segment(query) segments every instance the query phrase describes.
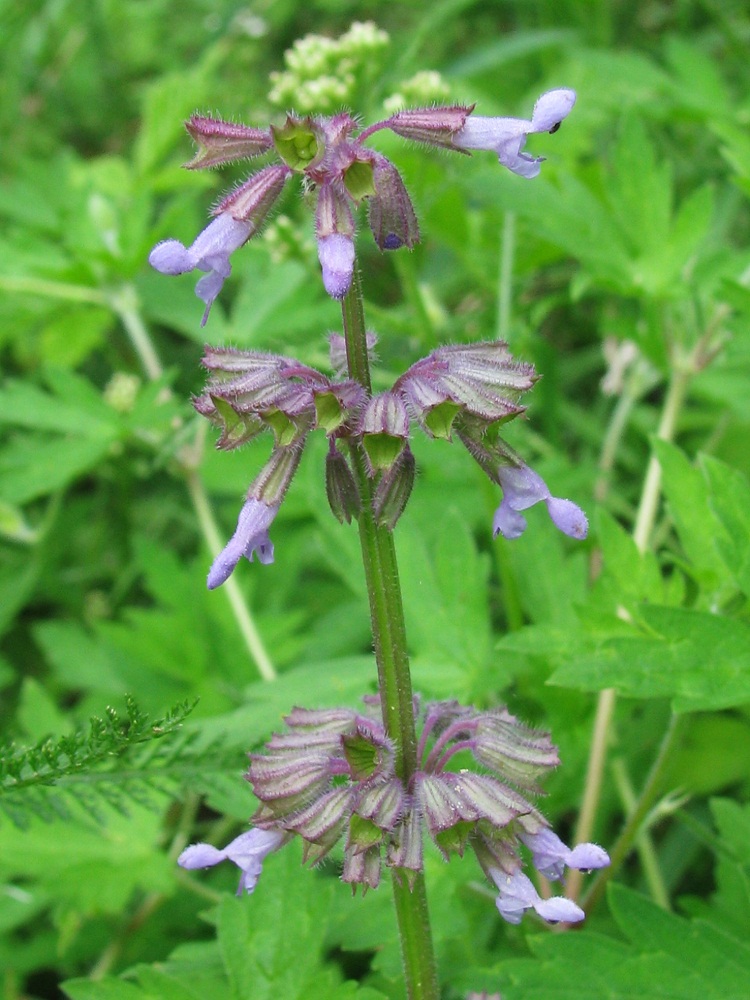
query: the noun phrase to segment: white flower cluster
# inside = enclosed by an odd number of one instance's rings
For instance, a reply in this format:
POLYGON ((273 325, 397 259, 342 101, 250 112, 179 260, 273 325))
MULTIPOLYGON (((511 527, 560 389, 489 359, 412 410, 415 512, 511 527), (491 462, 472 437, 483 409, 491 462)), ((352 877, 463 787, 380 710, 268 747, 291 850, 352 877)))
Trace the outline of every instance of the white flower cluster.
POLYGON ((449 101, 451 96, 450 87, 439 72, 425 70, 417 73, 410 78, 402 82, 397 90, 384 101, 384 108, 390 115, 406 107, 419 107, 449 101))
POLYGON ((269 94, 269 102, 283 108, 294 108, 298 113, 330 112, 353 100, 358 78, 365 67, 371 68, 375 57, 387 47, 390 41, 389 35, 371 22, 354 22, 348 31, 336 39, 311 33, 298 40, 284 55, 286 71, 271 73, 272 88, 269 94))

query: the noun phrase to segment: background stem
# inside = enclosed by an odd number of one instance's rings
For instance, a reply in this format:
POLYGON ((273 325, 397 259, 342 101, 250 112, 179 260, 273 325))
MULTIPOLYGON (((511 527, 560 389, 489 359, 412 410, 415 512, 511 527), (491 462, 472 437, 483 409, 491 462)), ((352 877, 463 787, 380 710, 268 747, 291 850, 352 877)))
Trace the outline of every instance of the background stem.
MULTIPOLYGON (((163 365, 139 311, 136 290, 126 285, 110 298, 109 305, 121 320, 149 380, 156 381, 164 375, 163 365)), ((262 679, 266 681, 274 680, 277 675, 276 670, 249 609, 234 578, 230 577, 225 583, 222 589, 230 605, 232 612, 249 654, 255 664, 262 679)), ((176 457, 184 474, 189 495, 193 505, 200 529, 212 558, 216 557, 223 547, 219 530, 208 499, 203 481, 198 470, 197 456, 193 452, 188 459, 176 457)), ((165 391, 168 395, 171 391, 166 387, 165 391)))

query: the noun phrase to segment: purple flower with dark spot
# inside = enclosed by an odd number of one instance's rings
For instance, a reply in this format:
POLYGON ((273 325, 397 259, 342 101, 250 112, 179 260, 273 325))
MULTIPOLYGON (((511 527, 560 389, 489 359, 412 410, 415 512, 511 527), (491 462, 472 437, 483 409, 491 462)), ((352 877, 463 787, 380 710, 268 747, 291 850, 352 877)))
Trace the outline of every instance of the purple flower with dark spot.
POLYGON ((205 325, 213 302, 231 272, 230 255, 250 238, 254 230, 252 222, 238 220, 228 213, 221 213, 199 235, 190 247, 185 247, 179 240, 170 239, 157 244, 149 255, 149 263, 158 271, 167 275, 177 275, 196 269, 208 272, 196 285, 196 295, 206 303, 201 325, 205 325))
POLYGON ((244 890, 250 895, 254 890, 262 870, 262 864, 268 854, 278 849, 287 837, 283 832, 253 828, 234 839, 222 850, 205 843, 197 843, 186 848, 178 858, 178 865, 189 870, 211 867, 225 860, 230 860, 240 868, 242 873, 236 895, 241 895, 244 890))
POLYGON ((553 897, 546 899, 540 897, 531 880, 519 870, 511 875, 494 868, 489 870, 489 874, 499 890, 496 906, 501 916, 510 923, 519 925, 525 911, 531 908, 542 918, 551 923, 565 922, 570 923, 580 922, 585 916, 584 911, 574 902, 563 897, 553 897))
POLYGON ((232 573, 239 560, 243 556, 252 562, 256 553, 260 562, 265 565, 272 563, 274 556, 274 547, 267 532, 279 509, 279 505, 271 506, 251 496, 243 505, 234 534, 223 550, 215 559, 208 574, 207 583, 208 589, 214 589, 224 583, 232 573))
POLYGON ((500 466, 497 478, 503 492, 503 498, 493 517, 493 535, 501 534, 508 539, 518 538, 526 530, 527 522, 520 512, 544 500, 553 523, 559 530, 573 538, 585 540, 588 530, 588 521, 583 511, 570 500, 553 497, 543 479, 524 463, 518 466, 500 466))
POLYGON ((520 176, 532 178, 539 174, 544 157, 534 157, 522 152, 528 134, 544 132, 555 132, 574 106, 577 94, 571 89, 563 88, 549 91, 542 95, 535 104, 531 120, 508 117, 486 117, 470 115, 461 129, 453 137, 454 146, 467 150, 493 150, 497 155, 501 164, 520 176))
POLYGON ((607 867, 610 863, 610 857, 604 849, 594 843, 581 843, 571 850, 551 829, 545 828, 535 834, 521 834, 521 839, 532 852, 534 865, 539 872, 547 878, 553 880, 562 879, 565 867, 586 871, 607 867))

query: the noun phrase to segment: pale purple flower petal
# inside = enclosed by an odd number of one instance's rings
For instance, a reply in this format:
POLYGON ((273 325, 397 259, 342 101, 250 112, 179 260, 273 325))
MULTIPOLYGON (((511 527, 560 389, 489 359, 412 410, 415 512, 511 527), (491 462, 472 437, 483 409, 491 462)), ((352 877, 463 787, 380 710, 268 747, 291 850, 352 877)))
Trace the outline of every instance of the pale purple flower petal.
POLYGON ((500 534, 507 539, 513 540, 521 536, 527 527, 527 522, 524 516, 513 509, 504 499, 500 506, 496 510, 493 519, 493 538, 500 534))
POLYGON ((551 518, 556 527, 565 534, 576 539, 585 539, 588 532, 588 519, 582 510, 574 503, 567 499, 549 497, 545 502, 551 518))
POLYGON ((342 299, 349 290, 353 274, 355 257, 355 251, 353 239, 349 236, 341 233, 332 233, 318 239, 318 255, 322 270, 323 283, 328 294, 335 299, 342 299))
POLYGON ((255 554, 264 566, 273 562, 274 549, 269 537, 268 530, 278 511, 279 506, 270 506, 254 498, 250 498, 244 504, 238 519, 237 527, 232 537, 220 554, 215 559, 209 572, 207 582, 208 589, 214 589, 224 583, 231 574, 239 560, 243 556, 252 562, 255 554))
POLYGON ((591 843, 581 843, 572 849, 566 863, 570 867, 585 872, 609 866, 610 860, 608 853, 601 846, 591 843))
POLYGON ((532 853, 534 865, 539 872, 550 880, 562 879, 565 866, 584 871, 606 867, 610 862, 607 852, 596 844, 586 843, 579 844, 572 850, 550 829, 546 828, 535 834, 521 834, 521 838, 532 853))
POLYGON ((556 131, 563 119, 569 114, 576 100, 575 92, 565 87, 544 93, 536 103, 531 120, 508 117, 486 117, 470 115, 462 129, 454 137, 454 145, 469 150, 494 150, 501 163, 513 172, 527 178, 533 178, 539 174, 544 157, 534 157, 522 152, 528 134, 547 131, 556 131))
POLYGON ((519 924, 525 911, 531 908, 544 919, 550 922, 578 922, 584 919, 585 913, 572 901, 559 896, 546 900, 540 897, 531 880, 520 871, 510 875, 496 869, 490 869, 489 873, 500 893, 496 901, 497 909, 505 920, 513 924, 519 924))
POLYGON ((198 236, 189 248, 176 240, 168 240, 158 244, 149 254, 149 262, 156 270, 168 275, 177 275, 196 269, 209 273, 197 283, 196 293, 206 304, 201 326, 205 324, 212 304, 224 282, 231 272, 230 254, 243 245, 250 237, 254 230, 253 222, 236 219, 226 211, 214 218, 198 236))
POLYGON ((570 500, 552 497, 544 480, 528 466, 522 464, 518 466, 502 466, 498 472, 498 481, 503 491, 503 499, 493 518, 493 536, 501 534, 508 539, 519 538, 526 528, 526 521, 518 512, 525 510, 540 501, 544 501, 553 522, 560 531, 576 539, 585 539, 588 531, 588 521, 583 511, 570 500))
POLYGON ((531 121, 534 132, 547 132, 556 129, 572 110, 576 100, 576 92, 567 88, 560 88, 543 93, 535 104, 531 121))
POLYGON ((253 892, 262 870, 262 863, 267 855, 280 847, 285 838, 283 833, 276 831, 268 831, 253 828, 231 841, 223 851, 205 843, 191 845, 183 851, 177 861, 180 866, 187 869, 207 868, 226 860, 230 860, 238 866, 242 872, 238 889, 238 896, 244 891, 249 893, 253 892))
POLYGON ((539 899, 533 906, 535 912, 546 921, 552 923, 566 922, 573 923, 579 922, 585 919, 585 912, 574 902, 564 897, 556 896, 549 899, 539 899))

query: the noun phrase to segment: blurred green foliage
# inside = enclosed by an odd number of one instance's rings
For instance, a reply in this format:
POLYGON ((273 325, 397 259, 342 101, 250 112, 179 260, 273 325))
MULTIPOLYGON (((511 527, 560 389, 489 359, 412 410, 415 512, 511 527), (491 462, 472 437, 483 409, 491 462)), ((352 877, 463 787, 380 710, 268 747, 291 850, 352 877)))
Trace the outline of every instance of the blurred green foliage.
POLYGON ((201 341, 280 351, 326 368, 326 332, 340 328, 338 310, 321 289, 309 209, 290 191, 267 232, 244 248, 204 331, 191 276, 164 278, 146 267, 149 248, 168 235, 191 242, 220 193, 243 176, 240 165, 208 175, 181 171, 192 149, 181 123, 193 110, 260 125, 282 114, 269 75, 285 71, 284 53, 310 31, 334 39, 370 18, 391 38, 352 63, 346 100, 366 124, 382 117, 389 98, 438 85, 418 72, 439 72, 439 98, 476 103, 478 114, 526 114, 545 88, 574 86, 579 103, 559 134, 529 141, 549 159, 533 183, 503 172, 491 154, 441 155, 380 133, 372 142, 398 164, 416 204, 424 242, 411 254, 380 255, 363 229, 358 245, 370 325, 379 333, 379 388, 438 344, 502 336, 545 375, 511 441, 560 496, 574 497, 592 516, 592 537, 583 547, 560 536, 536 508, 523 539, 491 540, 491 516, 500 498, 463 451, 444 442, 413 441, 420 474, 397 533, 416 688, 426 696, 498 704, 553 732, 563 760, 544 810, 570 836, 585 786, 596 692, 613 687, 619 694, 595 839, 611 844, 655 759, 671 711, 685 718, 649 822, 656 868, 674 914, 643 898, 655 885, 642 850, 618 875, 619 884, 579 934, 539 937, 534 928, 501 929, 477 869, 428 856, 428 885, 445 996, 483 989, 513 997, 631 995, 740 997, 746 988, 750 866, 747 797, 750 768, 750 450, 750 97, 750 14, 742 1, 460 0, 383 4, 350 0, 44 0, 24 4, 0 0, 0 294, 0 720, 11 765, 0 792, 11 803, 0 824, 0 960, 3 999, 67 996, 79 998, 323 996, 368 1000, 399 995, 399 955, 387 887, 355 901, 336 883, 336 862, 313 874, 302 871, 293 848, 273 858, 253 900, 226 899, 233 873, 184 878, 172 862, 186 838, 225 837, 246 822, 254 802, 241 776, 247 751, 260 745, 294 703, 353 704, 375 681, 356 532, 333 521, 325 500, 322 441, 312 442, 274 529, 275 565, 239 567, 235 577, 280 679, 265 684, 226 596, 204 590, 210 555, 201 505, 208 499, 224 537, 231 532, 244 489, 268 454, 265 439, 231 455, 216 453, 189 400, 201 387, 201 341), (83 747, 109 708, 129 720, 105 760, 92 749, 77 771, 59 759, 67 747, 83 747), (647 546, 632 540, 651 454, 660 461, 662 499, 647 546), (180 730, 140 743, 146 722, 199 699, 180 730), (34 789, 26 811, 18 774, 34 789))

